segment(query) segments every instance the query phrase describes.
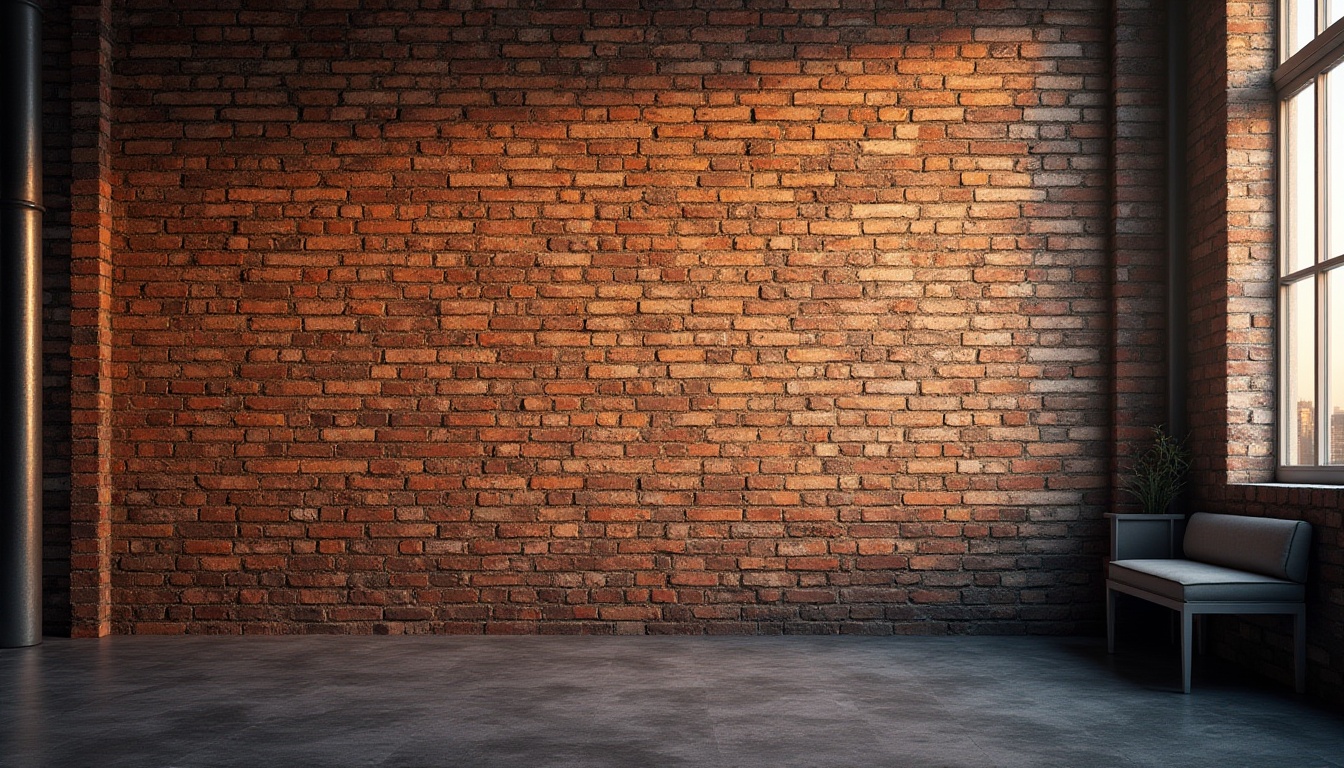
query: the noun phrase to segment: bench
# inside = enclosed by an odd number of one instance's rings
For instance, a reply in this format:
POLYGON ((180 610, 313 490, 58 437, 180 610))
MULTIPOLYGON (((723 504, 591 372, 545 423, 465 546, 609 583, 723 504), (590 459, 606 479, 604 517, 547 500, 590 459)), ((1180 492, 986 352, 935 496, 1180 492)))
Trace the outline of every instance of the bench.
POLYGON ((1306 670, 1305 583, 1307 576, 1311 529, 1307 522, 1197 512, 1188 519, 1182 543, 1184 558, 1117 559, 1109 563, 1107 583, 1107 652, 1114 653, 1116 593, 1129 594, 1180 613, 1183 690, 1188 694, 1191 687, 1193 617, 1204 614, 1293 614, 1295 687, 1298 693, 1305 692, 1306 670))

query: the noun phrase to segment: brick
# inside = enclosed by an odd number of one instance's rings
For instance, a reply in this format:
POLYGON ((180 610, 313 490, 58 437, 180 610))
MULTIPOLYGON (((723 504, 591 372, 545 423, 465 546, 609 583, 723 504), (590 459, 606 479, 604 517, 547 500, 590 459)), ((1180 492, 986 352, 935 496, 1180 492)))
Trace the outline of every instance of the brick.
MULTIPOLYGON (((1162 176, 1162 78, 1143 62, 1159 55, 1160 3, 1113 31, 1100 7, 1064 13, 1024 1, 858 15, 842 3, 726 0, 708 9, 665 9, 599 26, 585 9, 497 0, 489 13, 443 13, 392 0, 360 30, 395 47, 332 40, 329 27, 285 24, 285 56, 271 57, 257 41, 277 33, 265 14, 196 18, 186 36, 176 15, 132 15, 113 2, 75 28, 51 26, 52 169, 47 275, 52 416, 48 488, 70 487, 68 549, 74 632, 329 631, 560 632, 782 632, 844 614, 856 631, 888 632, 922 621, 948 632, 1094 632, 1100 613, 1097 560, 1113 474, 1107 408, 1114 396, 1127 426, 1161 404, 1162 176), (970 578, 1024 575, 990 611, 970 578), (495 23, 525 10, 526 25, 495 23)), ((1251 188, 1270 125, 1251 115, 1226 147, 1251 188)), ((1226 367, 1250 393, 1265 359, 1246 335, 1226 367)), ((1260 248, 1268 209, 1250 199, 1233 242, 1260 248)), ((1231 333, 1271 329, 1255 296, 1231 333)), ((1228 400, 1252 424, 1265 424, 1263 405, 1228 400)))

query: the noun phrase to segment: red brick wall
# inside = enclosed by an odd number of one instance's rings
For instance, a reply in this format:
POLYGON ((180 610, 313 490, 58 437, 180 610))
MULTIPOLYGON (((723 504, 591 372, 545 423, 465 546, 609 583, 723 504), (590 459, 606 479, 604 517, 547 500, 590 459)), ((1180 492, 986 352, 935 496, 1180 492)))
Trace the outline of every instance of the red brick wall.
POLYGON ((1227 39, 1227 23, 1224 5, 1216 2, 1206 7, 1207 15, 1191 15, 1191 59, 1189 65, 1189 89, 1187 159, 1189 192, 1190 290, 1191 338, 1189 346, 1191 423, 1194 431, 1195 469, 1201 484, 1224 480, 1227 462, 1226 320, 1228 284, 1227 245, 1227 39))
MULTIPOLYGON (((1309 692, 1344 703, 1344 505, 1338 487, 1274 485, 1275 355, 1274 309, 1276 265, 1274 164, 1276 102, 1269 76, 1274 64, 1274 2, 1261 1, 1199 5, 1200 15, 1192 19, 1190 168, 1192 216, 1192 342, 1194 361, 1191 410, 1197 444, 1197 507, 1203 510, 1307 520, 1314 526, 1314 541, 1308 598, 1309 692)), ((1219 619, 1215 627, 1217 650, 1287 682, 1291 680, 1291 624, 1285 619, 1219 619)))
POLYGON ((1274 335, 1273 322, 1275 261, 1273 160, 1275 107, 1269 79, 1273 66, 1273 2, 1202 5, 1193 28, 1189 152, 1191 192, 1191 289, 1192 419, 1200 439, 1198 468, 1203 482, 1260 482, 1273 480, 1274 335))
POLYGON ((1109 187, 1111 18, 1103 1, 875 11, 863 3, 783 3, 696 10, 532 10, 533 4, 465 12, 282 2, 247 11, 227 3, 129 2, 115 16, 109 180, 114 204, 109 342, 84 413, 110 414, 107 471, 94 461, 75 487, 112 518, 110 628, 123 632, 840 632, 1072 631, 1097 625, 1103 513, 1110 491, 1112 221, 1109 187))

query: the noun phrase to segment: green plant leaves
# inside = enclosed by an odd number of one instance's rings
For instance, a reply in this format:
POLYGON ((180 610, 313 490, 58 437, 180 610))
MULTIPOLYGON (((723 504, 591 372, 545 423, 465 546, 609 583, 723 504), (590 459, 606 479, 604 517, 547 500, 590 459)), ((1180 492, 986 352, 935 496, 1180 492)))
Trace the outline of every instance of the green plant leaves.
POLYGON ((1135 460, 1132 472, 1123 488, 1137 498, 1145 514, 1163 514, 1185 485, 1185 476, 1191 465, 1191 454, 1184 444, 1167 435, 1161 426, 1153 427, 1154 443, 1135 460))

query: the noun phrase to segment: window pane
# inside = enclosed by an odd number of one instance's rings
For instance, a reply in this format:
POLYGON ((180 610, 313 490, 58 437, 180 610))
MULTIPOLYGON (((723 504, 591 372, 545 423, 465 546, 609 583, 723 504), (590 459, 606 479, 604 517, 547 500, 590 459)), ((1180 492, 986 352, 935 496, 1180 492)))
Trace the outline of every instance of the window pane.
MULTIPOLYGON (((1325 147, 1328 171, 1326 178, 1327 189, 1326 196, 1328 214, 1326 218, 1327 258, 1344 255, 1344 66, 1337 66, 1327 74, 1325 89, 1326 108, 1325 147)), ((1339 0, 1339 5, 1344 7, 1344 0, 1339 0)))
POLYGON ((1316 0, 1284 0, 1284 5, 1287 16, 1286 27, 1287 34, 1286 49, 1282 58, 1286 60, 1314 38, 1316 32, 1315 25, 1315 12, 1316 0))
POLYGON ((1311 465, 1316 463, 1316 447, 1315 346, 1315 279, 1308 278, 1289 285, 1284 291, 1286 400, 1287 432, 1286 463, 1290 465, 1311 465))
POLYGON ((1285 214, 1286 275, 1315 264, 1315 225, 1316 221, 1315 164, 1315 84, 1304 89, 1287 101, 1285 112, 1285 214))
POLYGON ((1327 27, 1342 18, 1344 18, 1344 0, 1328 0, 1326 14, 1327 12, 1326 25, 1327 27))
POLYGON ((1328 348, 1325 363, 1327 376, 1329 419, 1329 464, 1344 464, 1344 268, 1336 268, 1328 273, 1328 296, 1329 316, 1327 320, 1328 348))

